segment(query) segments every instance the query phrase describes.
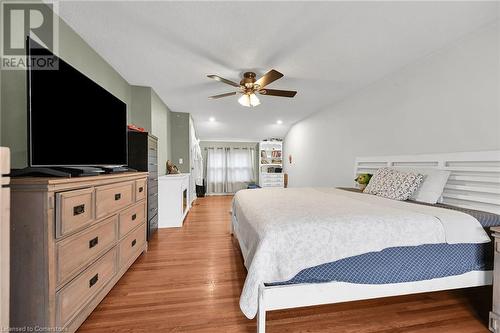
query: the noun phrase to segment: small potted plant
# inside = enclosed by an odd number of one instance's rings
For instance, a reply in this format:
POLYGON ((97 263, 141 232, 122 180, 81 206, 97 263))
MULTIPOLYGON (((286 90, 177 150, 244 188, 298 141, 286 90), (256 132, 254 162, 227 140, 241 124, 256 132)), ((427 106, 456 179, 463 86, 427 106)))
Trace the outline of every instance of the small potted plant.
POLYGON ((366 174, 359 174, 357 178, 355 178, 355 182, 358 184, 358 188, 362 191, 365 189, 370 180, 372 176, 372 174, 364 173, 366 174))

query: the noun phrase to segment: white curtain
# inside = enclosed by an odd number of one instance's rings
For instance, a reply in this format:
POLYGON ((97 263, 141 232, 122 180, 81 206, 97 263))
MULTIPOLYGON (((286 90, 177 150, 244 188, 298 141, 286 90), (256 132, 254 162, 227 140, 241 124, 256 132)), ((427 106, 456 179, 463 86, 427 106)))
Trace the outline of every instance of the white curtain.
POLYGON ((230 193, 234 193, 241 189, 246 188, 249 182, 254 182, 256 178, 255 161, 255 149, 251 148, 208 148, 207 155, 207 193, 211 194, 230 193))

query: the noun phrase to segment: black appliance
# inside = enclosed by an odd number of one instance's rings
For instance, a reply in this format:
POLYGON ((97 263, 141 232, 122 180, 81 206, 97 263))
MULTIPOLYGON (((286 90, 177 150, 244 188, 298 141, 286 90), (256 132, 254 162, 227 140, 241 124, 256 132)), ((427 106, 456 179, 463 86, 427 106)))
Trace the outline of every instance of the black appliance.
POLYGON ((88 172, 97 171, 88 167, 103 166, 118 166, 127 165, 127 125, 126 104, 95 82, 69 64, 54 55, 47 49, 28 38, 27 43, 27 54, 30 62, 34 62, 38 57, 54 57, 57 61, 57 69, 40 69, 30 66, 27 71, 28 97, 28 168, 47 168, 60 167, 59 170, 66 171, 70 168, 77 167, 88 172))
POLYGON ((138 171, 148 172, 148 200, 147 221, 148 225, 147 240, 149 241, 158 228, 158 157, 157 153, 158 149, 157 138, 154 136, 145 132, 128 131, 128 166, 138 171))

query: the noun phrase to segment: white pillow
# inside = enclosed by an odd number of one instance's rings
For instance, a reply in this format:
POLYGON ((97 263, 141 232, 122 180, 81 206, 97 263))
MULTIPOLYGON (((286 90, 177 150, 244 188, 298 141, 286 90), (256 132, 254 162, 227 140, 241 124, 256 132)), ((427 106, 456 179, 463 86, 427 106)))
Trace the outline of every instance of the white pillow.
POLYGON ((444 190, 444 188, 450 175, 450 171, 440 170, 436 169, 418 168, 413 168, 397 167, 397 169, 418 173, 424 175, 424 181, 417 190, 413 194, 409 199, 412 200, 433 204, 437 203, 440 199, 444 190))

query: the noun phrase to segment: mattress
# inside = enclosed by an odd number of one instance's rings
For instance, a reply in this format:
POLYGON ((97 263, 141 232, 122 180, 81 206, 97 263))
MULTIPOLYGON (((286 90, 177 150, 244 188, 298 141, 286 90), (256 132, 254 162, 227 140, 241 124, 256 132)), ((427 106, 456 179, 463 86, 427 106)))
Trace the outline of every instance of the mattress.
MULTIPOLYGON (((379 252, 372 252, 339 260, 305 269, 288 281, 266 284, 266 286, 306 283, 317 283, 339 281, 360 284, 386 284, 419 281, 464 274, 468 272, 492 270, 493 264, 493 243, 473 244, 447 244, 443 243, 404 247, 394 247, 385 249, 379 252)), ((491 227, 500 225, 500 215, 442 204, 436 204, 437 207, 461 211, 475 217, 485 229, 491 227)), ((430 205, 422 203, 415 202, 415 204, 430 205)))

